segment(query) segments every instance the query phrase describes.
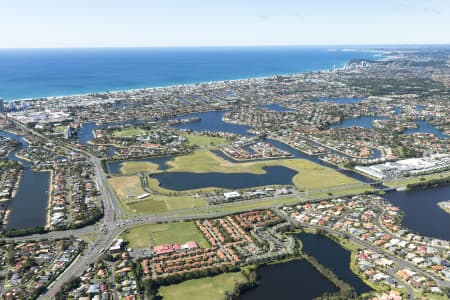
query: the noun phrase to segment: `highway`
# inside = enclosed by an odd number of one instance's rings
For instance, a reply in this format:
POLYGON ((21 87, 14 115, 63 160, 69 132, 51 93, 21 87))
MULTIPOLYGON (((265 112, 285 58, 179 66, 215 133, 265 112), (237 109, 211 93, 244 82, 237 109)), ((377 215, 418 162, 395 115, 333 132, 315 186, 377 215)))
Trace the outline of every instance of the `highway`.
MULTIPOLYGON (((59 276, 57 280, 50 285, 47 292, 39 297, 39 299, 46 299, 53 298, 60 289, 62 285, 71 279, 80 275, 86 269, 88 265, 94 262, 98 257, 103 249, 107 249, 112 243, 119 233, 119 227, 121 223, 120 218, 120 208, 117 200, 107 181, 106 175, 102 167, 100 160, 93 155, 84 151, 65 145, 61 142, 51 140, 44 135, 31 129, 16 121, 10 119, 17 127, 30 134, 39 137, 45 141, 55 143, 59 146, 67 150, 78 152, 90 159, 94 166, 95 170, 97 184, 100 191, 104 209, 104 215, 102 227, 108 229, 113 229, 103 231, 98 237, 93 246, 90 247, 82 254, 59 276)), ((18 238, 12 240, 23 240, 47 238, 59 238, 71 236, 77 237, 83 234, 94 232, 100 227, 95 225, 76 230, 56 231, 40 235, 34 235, 18 238)), ((1 118, 5 118, 5 114, 0 114, 1 118)))
MULTIPOLYGON (((124 220, 121 212, 119 203, 107 180, 107 176, 104 171, 101 161, 93 155, 87 152, 65 145, 61 142, 57 142, 58 145, 68 150, 80 153, 89 159, 94 166, 97 185, 100 192, 103 205, 104 216, 101 223, 75 230, 59 231, 14 238, 8 238, 4 240, 22 241, 35 239, 50 238, 62 238, 72 236, 79 237, 87 233, 100 232, 96 241, 88 246, 86 250, 50 285, 46 293, 40 296, 39 299, 52 299, 65 283, 76 277, 80 276, 90 263, 94 263, 102 253, 103 250, 108 249, 114 240, 122 231, 128 228, 139 224, 172 221, 177 221, 200 218, 203 218, 208 211, 200 209, 190 209, 153 215, 131 217, 124 220)), ((383 254, 390 259, 397 263, 398 268, 407 268, 431 278, 437 282, 440 286, 446 287, 450 287, 450 282, 441 280, 410 263, 353 236, 349 236, 350 241, 360 246, 383 254)), ((278 214, 292 223, 305 227, 323 230, 335 236, 344 236, 344 233, 325 227, 302 224, 291 218, 285 213, 276 208, 278 214)), ((49 139, 45 136, 16 122, 16 125, 29 133, 40 137, 45 140, 55 143, 55 141, 49 139)), ((222 212, 214 212, 212 211, 207 214, 210 217, 220 217, 230 213, 226 211, 222 212)), ((222 205, 215 205, 216 208, 226 207, 227 203, 222 205)), ((298 197, 300 203, 300 195, 294 195, 298 197)))

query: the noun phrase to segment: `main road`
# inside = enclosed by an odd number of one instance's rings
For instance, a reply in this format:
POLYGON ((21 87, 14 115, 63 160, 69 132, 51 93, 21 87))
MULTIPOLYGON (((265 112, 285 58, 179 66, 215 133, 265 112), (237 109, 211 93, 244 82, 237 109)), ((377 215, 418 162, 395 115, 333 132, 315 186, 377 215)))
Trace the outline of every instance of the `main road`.
MULTIPOLYGON (((202 213, 194 209, 147 216, 135 217, 125 220, 122 217, 119 203, 107 180, 101 161, 96 157, 88 152, 73 148, 60 142, 55 142, 60 146, 66 149, 80 153, 90 160, 94 166, 97 185, 99 191, 100 191, 103 202, 104 217, 101 224, 94 225, 75 230, 58 231, 10 239, 7 240, 25 240, 45 238, 61 238, 71 236, 79 237, 81 235, 96 232, 100 233, 94 243, 88 246, 87 250, 83 253, 70 265, 65 270, 49 287, 46 293, 40 296, 39 299, 52 299, 65 283, 81 275, 88 265, 94 263, 98 258, 112 243, 115 238, 125 229, 131 226, 144 223, 171 221, 177 221, 205 217, 205 213, 202 213)), ((399 267, 405 268, 409 268, 421 274, 429 276, 442 286, 450 287, 450 283, 439 279, 427 273, 408 262, 404 261, 389 253, 381 252, 397 263, 399 267)), ((377 247, 360 240, 350 235, 350 240, 356 244, 374 251, 380 251, 377 247)), ((16 126, 31 134, 52 142, 45 136, 15 121, 16 126)), ((326 227, 314 226, 300 224, 303 226, 324 230, 332 235, 342 236, 345 234, 326 227)), ((294 224, 298 224, 298 222, 277 209, 277 212, 294 224)), ((226 211, 221 213, 208 213, 208 217, 216 217, 230 214, 226 211)))
MULTIPOLYGON (((83 155, 91 161, 95 169, 96 182, 102 198, 104 216, 102 225, 103 231, 98 237, 93 246, 89 247, 87 251, 79 256, 51 285, 48 289, 46 294, 41 295, 40 299, 46 299, 53 298, 63 285, 72 278, 80 275, 87 266, 95 261, 104 249, 108 248, 118 234, 117 229, 120 225, 120 210, 119 205, 114 193, 108 184, 107 179, 100 160, 90 153, 74 148, 59 141, 54 141, 42 134, 28 127, 13 119, 9 119, 19 128, 31 135, 36 136, 48 142, 55 143, 64 149, 77 152, 83 155)), ((76 236, 98 230, 98 226, 90 226, 85 228, 76 230, 71 230, 60 232, 53 232, 42 235, 35 235, 14 239, 16 240, 48 237, 49 238, 58 238, 70 236, 76 236)), ((0 114, 0 117, 5 118, 5 114, 0 114)))
POLYGON ((336 236, 349 238, 348 239, 352 242, 363 248, 370 249, 376 253, 380 253, 387 257, 396 263, 400 269, 408 268, 419 274, 432 279, 440 286, 450 288, 450 282, 439 278, 434 275, 427 272, 421 269, 415 265, 396 256, 392 254, 385 250, 375 246, 352 235, 348 235, 342 232, 333 229, 328 227, 322 226, 313 225, 302 223, 292 218, 286 213, 276 208, 275 210, 277 214, 283 217, 293 224, 308 228, 325 231, 329 234, 336 236))

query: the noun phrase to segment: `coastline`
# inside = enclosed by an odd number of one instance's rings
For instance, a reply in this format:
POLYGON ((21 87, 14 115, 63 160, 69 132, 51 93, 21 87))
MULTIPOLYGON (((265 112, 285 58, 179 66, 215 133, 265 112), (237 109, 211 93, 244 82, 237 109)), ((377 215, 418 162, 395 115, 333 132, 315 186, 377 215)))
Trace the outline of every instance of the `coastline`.
MULTIPOLYGON (((274 76, 297 76, 308 73, 323 72, 330 72, 332 69, 322 69, 318 70, 306 71, 302 72, 274 74, 270 76, 252 76, 233 79, 227 79, 212 81, 197 81, 192 83, 178 84, 172 84, 157 86, 150 86, 138 88, 123 89, 103 91, 94 91, 86 93, 80 93, 64 95, 49 96, 45 96, 30 98, 4 99, 4 102, 8 103, 9 102, 24 101, 29 102, 36 101, 40 101, 59 100, 64 98, 88 96, 94 94, 98 94, 102 95, 109 94, 126 93, 130 93, 142 91, 152 92, 153 91, 169 89, 180 88, 186 88, 193 87, 204 84, 224 84, 228 82, 237 83, 244 81, 257 80, 265 80, 270 78, 274 76)), ((340 69, 348 65, 348 62, 339 67, 336 67, 336 70, 340 69)))
MULTIPOLYGON (((149 91, 169 89, 185 87, 193 87, 202 84, 223 84, 227 82, 236 82, 252 80, 263 80, 268 79, 274 76, 299 76, 303 74, 321 72, 328 72, 333 71, 333 66, 326 67, 301 71, 287 72, 275 72, 271 75, 259 75, 257 74, 245 76, 237 78, 223 79, 209 81, 205 79, 197 80, 190 82, 175 84, 171 83, 160 85, 148 85, 140 87, 120 88, 116 89, 97 91, 93 89, 89 92, 83 92, 63 95, 43 96, 45 95, 22 98, 4 99, 5 102, 28 101, 57 100, 69 97, 81 97, 96 94, 113 94, 126 92, 131 93, 139 91, 149 91)), ((357 49, 351 48, 351 51, 345 51, 344 47, 341 51, 346 52, 354 52, 358 51, 372 53, 372 57, 367 59, 378 61, 382 61, 391 59, 395 59, 396 56, 390 55, 391 51, 385 50, 376 50, 375 47, 369 47, 364 49, 357 49)), ((349 62, 356 58, 352 58, 334 65, 337 71, 349 65, 349 62)), ((337 47, 326 47, 324 49, 334 49, 337 47)))

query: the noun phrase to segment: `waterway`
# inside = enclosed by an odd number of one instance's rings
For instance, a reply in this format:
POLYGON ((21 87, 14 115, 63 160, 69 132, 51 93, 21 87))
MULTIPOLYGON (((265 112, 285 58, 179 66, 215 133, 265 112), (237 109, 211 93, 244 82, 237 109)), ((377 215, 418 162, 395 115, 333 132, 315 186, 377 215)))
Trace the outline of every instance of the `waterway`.
MULTIPOLYGON (((8 159, 20 162, 24 167, 20 183, 15 196, 8 204, 11 211, 8 220, 7 229, 20 229, 38 226, 45 226, 46 220, 48 201, 48 193, 50 181, 50 172, 36 172, 30 169, 31 163, 16 156, 17 149, 9 153, 8 159)), ((20 142, 23 148, 27 148, 28 144, 22 137, 12 133, 3 131, 0 130, 0 135, 3 136, 13 138, 20 142)))
MULTIPOLYGON (((192 118, 200 118, 200 121, 176 124, 172 126, 175 128, 195 131, 224 132, 232 133, 244 136, 253 136, 255 135, 247 131, 252 127, 238 124, 233 124, 222 121, 225 111, 210 111, 208 112, 192 113, 171 118, 176 120, 192 118)), ((300 158, 309 160, 316 163, 336 170, 348 176, 366 183, 373 183, 374 181, 357 173, 350 171, 341 169, 321 159, 317 156, 304 153, 286 144, 276 140, 270 139, 265 139, 265 141, 278 148, 289 152, 293 154, 292 158, 300 158)), ((86 143, 93 138, 92 134, 92 130, 104 127, 109 125, 103 125, 99 126, 94 123, 85 123, 80 131, 78 139, 82 143, 86 143)), ((227 160, 237 163, 242 162, 233 159, 224 154, 219 151, 215 151, 216 154, 227 160)), ((121 167, 113 166, 115 163, 108 162, 109 169, 113 174, 121 167)), ((375 151, 373 157, 375 158, 381 155, 380 151, 375 151)), ((336 153, 340 155, 345 155, 340 153, 336 153)))
POLYGON ((254 136, 247 131, 251 128, 248 126, 228 123, 221 121, 226 111, 212 111, 208 112, 195 113, 187 114, 173 118, 174 119, 200 118, 201 120, 196 122, 192 122, 173 125, 174 128, 182 129, 186 129, 194 131, 226 132, 232 133, 244 136, 254 136))
POLYGON ((263 108, 274 111, 283 112, 292 112, 296 110, 292 109, 291 109, 280 105, 275 103, 271 104, 268 104, 263 106, 263 108))
MULTIPOLYGON (((384 120, 388 118, 380 116, 362 116, 357 118, 344 119, 341 123, 331 125, 330 128, 343 128, 354 127, 373 128, 373 120, 384 120)), ((446 139, 450 138, 450 137, 434 126, 425 121, 418 120, 414 122, 417 124, 417 128, 413 128, 405 130, 403 134, 425 133, 434 134, 438 138, 442 139, 446 139)), ((395 112, 397 115, 402 113, 400 108, 396 107, 395 112)))
POLYGON ((318 262, 335 273, 337 277, 352 286, 358 294, 360 294, 371 291, 371 288, 364 283, 358 276, 351 271, 350 266, 350 256, 351 252, 343 248, 336 242, 322 235, 319 235, 307 233, 301 233, 295 237, 301 241, 303 245, 302 251, 316 258, 318 262))
POLYGON ((434 126, 424 121, 419 120, 414 122, 419 126, 416 128, 408 129, 403 133, 405 134, 424 133, 434 134, 437 138, 444 139, 449 139, 450 137, 434 126))
MULTIPOLYGON (((175 128, 186 129, 194 131, 228 132, 229 132, 245 136, 255 136, 247 131, 251 128, 248 126, 227 123, 222 121, 223 116, 226 112, 222 111, 213 111, 211 112, 195 113, 181 116, 177 118, 183 118, 200 117, 201 121, 197 122, 193 122, 174 125, 175 128)), ((276 140, 270 139, 265 139, 265 141, 278 148, 293 154, 293 158, 299 158, 306 159, 326 167, 332 168, 348 176, 366 183, 373 183, 374 181, 360 174, 350 171, 341 169, 321 159, 317 156, 307 154, 297 150, 294 148, 286 144, 276 140)), ((220 153, 220 151, 214 152, 223 158, 236 163, 240 162, 220 153)))
POLYGON ((151 177, 156 178, 159 182, 161 187, 164 188, 179 191, 194 189, 200 189, 210 187, 229 189, 238 189, 270 185, 283 185, 292 184, 292 179, 297 173, 297 172, 289 168, 281 166, 267 166, 262 169, 266 172, 263 174, 239 173, 213 173, 215 172, 203 173, 173 172, 164 172, 151 175, 151 177))
MULTIPOLYGON (((172 156, 167 156, 165 157, 159 157, 144 159, 133 160, 133 161, 140 162, 150 162, 158 165, 158 169, 161 170, 166 170, 170 167, 166 163, 174 159, 174 157, 172 156)), ((121 170, 120 170, 124 162, 129 161, 131 160, 127 160, 125 161, 110 161, 106 163, 108 173, 115 174, 121 174, 121 170)))
MULTIPOLYGON (((244 294, 239 299, 249 300, 256 299, 272 299, 276 297, 288 298, 294 295, 301 295, 302 299, 310 299, 321 295, 326 292, 335 292, 336 288, 305 261, 295 261, 287 263, 267 266, 260 269, 260 285, 244 294)), ((448 200, 450 193, 450 185, 432 189, 403 192, 391 191, 384 197, 394 205, 399 207, 405 214, 402 225, 422 235, 450 240, 450 217, 437 206, 438 201, 448 200)), ((288 168, 277 166, 265 168, 266 173, 259 175, 246 173, 232 174, 211 173, 201 174, 176 172, 172 173, 162 173, 154 175, 161 182, 161 186, 177 190, 200 188, 214 186, 231 189, 272 184, 285 184, 291 182, 296 172, 288 168)), ((30 162, 17 158, 14 151, 9 154, 9 158, 21 162, 25 167, 23 176, 17 195, 10 203, 12 211, 8 228, 24 228, 44 225, 45 221, 48 196, 49 173, 43 172, 35 172, 30 169, 30 162)), ((359 294, 366 292, 371 289, 349 270, 350 253, 328 238, 321 236, 309 234, 301 234, 296 236, 303 242, 303 251, 313 256, 322 264, 335 272, 338 277, 354 287, 359 294)), ((215 129, 220 132, 225 130, 220 124, 230 125, 221 121, 222 112, 203 113, 201 130, 215 129), (209 118, 209 114, 214 116, 209 118)), ((323 165, 329 165, 316 157, 308 155, 294 149, 283 143, 273 140, 267 140, 272 144, 281 149, 289 151, 297 158, 305 158, 323 165)), ((161 157, 147 160, 159 165, 160 170, 168 169, 167 163, 173 157, 161 157)), ((238 134, 247 133, 247 127, 231 124, 227 129, 238 134)), ((0 131, 0 135, 14 138, 22 143, 23 147, 28 147, 26 141, 19 136, 6 132, 0 131)), ((122 162, 109 162, 109 170, 114 173, 118 173, 122 162)), ((178 125, 189 129, 196 128, 195 122, 178 125)))
POLYGON ((94 130, 99 129, 104 127, 98 125, 94 122, 85 122, 87 123, 83 123, 81 127, 78 130, 78 134, 77 138, 79 142, 83 144, 87 144, 88 142, 94 138, 93 133, 94 130))
POLYGON ((285 299, 312 299, 327 293, 333 293, 339 290, 325 277, 316 270, 305 260, 295 260, 289 262, 264 266, 258 269, 259 285, 239 296, 238 300, 262 300, 285 299))
POLYGON ((393 191, 386 193, 383 197, 385 198, 394 205, 398 207, 405 213, 402 221, 403 226, 424 236, 440 238, 446 240, 450 240, 450 215, 445 212, 437 205, 438 202, 450 200, 450 185, 421 190, 416 190, 401 192, 393 191))
POLYGON ((146 122, 144 121, 137 120, 133 121, 117 122, 103 124, 99 125, 94 122, 88 122, 82 123, 82 126, 78 129, 77 136, 77 140, 82 144, 87 144, 88 142, 94 138, 94 130, 99 129, 104 129, 110 126, 115 127, 123 125, 142 124, 146 122))

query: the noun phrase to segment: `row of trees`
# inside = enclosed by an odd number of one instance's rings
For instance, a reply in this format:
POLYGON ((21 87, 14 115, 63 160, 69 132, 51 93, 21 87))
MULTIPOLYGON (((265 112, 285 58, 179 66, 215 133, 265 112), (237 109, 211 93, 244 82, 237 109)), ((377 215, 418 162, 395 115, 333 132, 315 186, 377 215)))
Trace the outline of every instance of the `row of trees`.
POLYGON ((237 299, 240 295, 246 291, 251 289, 257 286, 258 284, 257 267, 253 266, 250 267, 242 270, 242 273, 245 279, 243 282, 237 283, 233 290, 231 291, 226 291, 225 293, 224 300, 230 300, 237 299))
POLYGON ((102 209, 98 207, 96 207, 84 215, 84 219, 83 219, 78 223, 72 223, 69 227, 69 229, 75 229, 95 224, 97 221, 101 220, 104 214, 102 209))
POLYGON ((448 176, 446 177, 434 179, 427 181, 420 181, 422 182, 408 184, 407 187, 408 190, 421 189, 426 189, 432 187, 441 185, 445 185, 450 184, 450 176, 448 176))
POLYGON ((55 296, 55 299, 58 300, 62 300, 67 299, 67 296, 70 291, 79 287, 80 287, 82 282, 81 281, 80 277, 75 277, 66 283, 62 285, 61 289, 59 290, 55 296))
POLYGON ((316 258, 305 253, 304 252, 303 256, 316 270, 324 276, 337 287, 338 287, 339 291, 337 295, 343 299, 353 299, 357 297, 357 294, 353 287, 338 278, 336 274, 331 270, 327 268, 318 262, 316 258))
POLYGON ((3 235, 6 237, 16 237, 29 235, 36 234, 42 234, 47 232, 47 231, 44 227, 40 226, 36 226, 36 227, 20 229, 10 229, 3 232, 3 235))

